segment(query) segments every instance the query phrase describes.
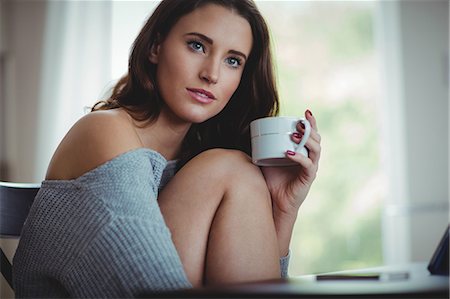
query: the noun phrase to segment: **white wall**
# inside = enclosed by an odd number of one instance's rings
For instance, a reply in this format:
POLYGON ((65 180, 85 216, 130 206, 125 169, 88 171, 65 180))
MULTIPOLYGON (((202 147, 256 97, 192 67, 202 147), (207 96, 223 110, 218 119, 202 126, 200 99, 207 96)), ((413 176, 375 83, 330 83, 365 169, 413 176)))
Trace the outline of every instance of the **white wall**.
POLYGON ((38 100, 37 94, 40 88, 40 74, 44 28, 46 11, 46 3, 42 1, 4 1, 2 4, 3 16, 2 20, 5 27, 3 57, 4 79, 2 89, 3 98, 1 108, 2 125, 5 122, 4 135, 1 140, 4 148, 3 158, 11 180, 19 182, 34 181, 33 172, 36 162, 33 154, 37 147, 36 135, 38 100))
POLYGON ((34 181, 40 181, 44 178, 47 167, 54 151, 62 139, 75 122, 83 116, 95 102, 101 99, 110 80, 111 58, 111 2, 101 1, 47 1, 45 33, 43 38, 39 89, 36 95, 38 103, 38 122, 35 130, 37 137, 37 148, 33 153, 35 163, 31 174, 34 181))
POLYGON ((5 135, 2 139, 4 150, 1 157, 8 171, 8 176, 1 178, 16 182, 39 182, 43 180, 47 166, 56 147, 65 134, 75 121, 84 114, 83 106, 90 105, 99 100, 110 78, 111 44, 111 16, 110 3, 102 1, 40 1, 25 0, 3 2, 6 46, 3 53, 5 74, 1 118, 5 125, 5 135))
POLYGON ((408 3, 402 3, 402 21, 404 50, 404 74, 406 123, 408 127, 407 134, 408 161, 409 169, 409 199, 412 207, 410 223, 411 237, 411 260, 416 261, 430 258, 433 251, 449 222, 448 215, 449 199, 448 186, 449 176, 448 169, 449 153, 448 142, 449 136, 448 123, 449 119, 448 110, 449 105, 448 98, 449 79, 448 75, 449 33, 449 1, 419 1, 408 3), (417 44, 418 36, 422 42, 417 44))
POLYGON ((4 37, 4 31, 5 27, 4 25, 5 19, 3 11, 4 11, 3 6, 3 1, 0 1, 0 179, 4 176, 6 160, 5 162, 5 148, 4 150, 5 145, 4 141, 5 137, 5 128, 6 124, 4 118, 2 114, 5 110, 4 103, 5 100, 4 93, 3 79, 4 75, 4 67, 3 63, 4 55, 5 42, 4 37))
POLYGON ((449 49, 448 28, 449 6, 448 1, 381 1, 379 15, 379 40, 384 60, 383 78, 385 83, 384 105, 383 112, 385 116, 385 160, 390 176, 390 189, 384 215, 384 257, 386 263, 393 263, 429 260, 449 221, 448 217, 449 205, 448 173, 449 157, 449 125, 448 121, 449 105, 449 86, 448 65, 449 49))
POLYGON ((3 1, 0 1, 0 54, 4 52, 5 46, 4 34, 5 28, 5 24, 4 7, 3 9, 4 4, 3 1))

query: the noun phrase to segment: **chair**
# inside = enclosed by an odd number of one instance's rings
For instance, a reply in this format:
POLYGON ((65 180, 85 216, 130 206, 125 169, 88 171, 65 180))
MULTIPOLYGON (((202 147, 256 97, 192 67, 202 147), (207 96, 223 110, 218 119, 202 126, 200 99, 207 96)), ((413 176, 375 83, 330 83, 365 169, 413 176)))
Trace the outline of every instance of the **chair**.
MULTIPOLYGON (((17 239, 20 237, 21 231, 35 197, 40 188, 40 184, 17 183, 3 182, 0 181, 0 238, 5 239, 17 239)), ((0 252, 1 264, 0 268, 3 276, 11 288, 13 290, 12 275, 12 265, 2 248, 0 248, 0 252)))

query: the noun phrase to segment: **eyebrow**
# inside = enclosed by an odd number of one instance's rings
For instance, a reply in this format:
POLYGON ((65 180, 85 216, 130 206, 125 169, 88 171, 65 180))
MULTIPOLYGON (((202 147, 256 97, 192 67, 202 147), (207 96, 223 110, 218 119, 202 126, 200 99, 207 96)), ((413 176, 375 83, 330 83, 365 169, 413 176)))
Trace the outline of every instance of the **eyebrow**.
MULTIPOLYGON (((215 44, 214 43, 214 41, 209 37, 203 34, 196 32, 188 32, 190 33, 186 33, 185 36, 189 36, 191 35, 196 36, 203 40, 207 43, 211 45, 215 44)), ((246 60, 247 60, 247 56, 243 53, 239 51, 235 50, 229 50, 228 53, 237 55, 241 56, 246 60)))

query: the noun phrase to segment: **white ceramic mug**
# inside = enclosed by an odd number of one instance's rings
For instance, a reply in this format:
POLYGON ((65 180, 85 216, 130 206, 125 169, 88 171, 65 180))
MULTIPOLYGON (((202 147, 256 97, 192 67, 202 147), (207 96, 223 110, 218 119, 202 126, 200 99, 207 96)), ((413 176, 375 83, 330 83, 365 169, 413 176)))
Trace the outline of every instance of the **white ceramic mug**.
POLYGON ((259 166, 286 166, 295 165, 297 164, 286 157, 286 151, 290 150, 308 157, 308 150, 304 147, 310 135, 311 127, 309 121, 303 118, 291 117, 267 117, 252 121, 250 125, 252 152, 252 159, 253 163, 259 166), (299 144, 295 143, 291 138, 291 135, 297 131, 296 127, 299 121, 305 125, 305 131, 299 144))

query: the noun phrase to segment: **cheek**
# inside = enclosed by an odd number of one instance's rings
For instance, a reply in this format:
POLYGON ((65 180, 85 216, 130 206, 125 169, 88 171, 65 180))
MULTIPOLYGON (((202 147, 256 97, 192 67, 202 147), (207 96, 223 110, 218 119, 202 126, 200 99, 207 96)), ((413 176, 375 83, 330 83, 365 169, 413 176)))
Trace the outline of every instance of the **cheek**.
POLYGON ((168 55, 161 57, 157 67, 157 82, 159 91, 163 97, 167 100, 177 96, 176 93, 185 85, 185 81, 190 79, 187 77, 191 75, 192 66, 184 59, 180 60, 179 55, 175 55, 178 53, 174 53, 170 56, 168 55), (178 61, 182 61, 185 63, 175 63, 178 61))
POLYGON ((171 55, 165 55, 163 56, 162 56, 157 66, 158 72, 158 81, 171 82, 173 82, 179 75, 180 77, 180 73, 183 73, 183 68, 182 64, 178 63, 174 63, 175 61, 179 61, 178 57, 175 55, 169 56, 171 55))
POLYGON ((242 72, 239 72, 233 71, 229 74, 227 74, 227 82, 226 87, 224 91, 228 100, 229 102, 229 100, 237 89, 240 83, 242 76, 242 72))

